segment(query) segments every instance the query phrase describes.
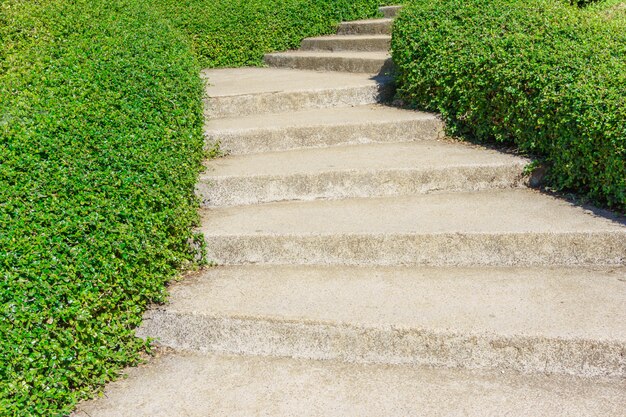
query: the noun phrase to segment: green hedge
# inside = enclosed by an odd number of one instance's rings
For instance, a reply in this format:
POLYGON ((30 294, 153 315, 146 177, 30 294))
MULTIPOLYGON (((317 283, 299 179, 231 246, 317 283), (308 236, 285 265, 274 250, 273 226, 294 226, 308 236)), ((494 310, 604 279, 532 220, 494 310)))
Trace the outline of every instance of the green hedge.
POLYGON ((189 243, 195 239, 191 229, 198 221, 197 202, 193 192, 203 156, 200 66, 232 66, 260 63, 263 52, 297 45, 303 36, 330 32, 338 20, 373 16, 379 1, 292 0, 288 1, 195 0, 0 0, 0 416, 55 416, 68 414, 77 401, 92 394, 94 388, 116 377, 120 368, 137 362, 146 345, 132 333, 148 303, 164 299, 166 282, 199 260, 189 243))
POLYGON ((171 0, 154 0, 158 7, 180 28, 187 33, 192 40, 194 49, 204 67, 228 67, 248 65, 254 66, 262 64, 263 53, 298 48, 302 38, 333 33, 338 22, 376 16, 379 5, 389 4, 389 0, 190 0, 175 1, 171 0))
POLYGON ((148 301, 163 299, 165 282, 194 257, 187 240, 194 238, 191 229, 198 219, 193 189, 202 161, 202 86, 197 75, 199 68, 186 39, 148 6, 134 0, 10 0, 1 2, 0 28, 0 274, 0 415, 62 415, 93 386, 112 379, 120 367, 136 362, 144 343, 132 334, 148 301))
POLYGON ((614 1, 581 9, 553 0, 423 0, 417 0, 405 9, 395 24, 392 45, 394 59, 398 67, 399 96, 412 105, 442 114, 452 134, 472 137, 481 141, 501 141, 515 143, 522 151, 542 156, 550 169, 548 179, 550 187, 560 190, 573 190, 594 200, 619 210, 626 208, 626 15, 619 3, 614 1))

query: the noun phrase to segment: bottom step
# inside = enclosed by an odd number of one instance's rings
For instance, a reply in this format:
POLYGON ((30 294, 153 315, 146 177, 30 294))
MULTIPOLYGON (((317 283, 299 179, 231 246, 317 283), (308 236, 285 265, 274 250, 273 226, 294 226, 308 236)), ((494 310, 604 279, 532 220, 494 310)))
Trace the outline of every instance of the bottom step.
POLYGON ((104 398, 81 404, 73 417, 159 417, 184 416, 191 417, 224 416, 488 416, 548 416, 623 417, 626 400, 626 380, 590 380, 567 377, 552 377, 393 366, 340 364, 334 362, 234 356, 208 356, 189 354, 168 354, 154 360, 146 366, 129 370, 129 377, 108 385, 104 398))

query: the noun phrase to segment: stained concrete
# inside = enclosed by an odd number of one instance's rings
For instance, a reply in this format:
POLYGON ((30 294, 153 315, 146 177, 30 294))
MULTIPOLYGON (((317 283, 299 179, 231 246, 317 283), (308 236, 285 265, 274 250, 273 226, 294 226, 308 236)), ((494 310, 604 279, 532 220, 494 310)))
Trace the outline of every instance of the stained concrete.
POLYGON ((164 345, 178 349, 339 360, 366 363, 397 363, 571 374, 581 376, 601 376, 626 377, 626 322, 612 319, 626 311, 626 268, 374 268, 342 267, 254 266, 211 269, 173 288, 170 305, 151 310, 138 334, 155 338, 164 345), (585 300, 585 309, 580 308, 580 300, 585 300))
POLYGON ((622 223, 610 220, 563 201, 529 190, 490 190, 477 192, 438 193, 405 197, 394 197, 324 201, 270 203, 262 205, 209 209, 204 211, 201 230, 206 238, 209 258, 221 264, 266 263, 270 264, 427 265, 440 266, 503 265, 623 265, 626 258, 626 228, 622 223))
POLYGON ((442 136, 443 122, 433 114, 399 109, 378 105, 328 108, 210 120, 205 124, 205 137, 209 144, 219 142, 223 150, 231 154, 243 154, 294 149, 322 147, 346 144, 432 140, 442 136))
POLYGON ((386 52, 390 49, 391 35, 331 35, 329 36, 307 38, 302 41, 301 50, 305 50, 312 51, 316 50, 320 51, 347 51, 386 52))
POLYGON ((377 144, 364 144, 357 146, 340 146, 329 148, 318 148, 235 156, 229 156, 208 161, 205 176, 212 178, 243 176, 286 176, 296 173, 317 173, 331 171, 359 171, 396 169, 400 170, 423 169, 444 169, 456 166, 476 166, 474 167, 509 165, 523 166, 530 163, 529 159, 463 143, 449 140, 391 143, 377 144))
POLYGON ((522 375, 399 366, 360 365, 287 359, 238 356, 202 355, 179 353, 159 357, 147 365, 128 371, 128 378, 109 384, 102 398, 79 405, 74 417, 164 417, 179 416, 196 417, 219 416, 417 416, 536 417, 555 416, 586 417, 622 417, 626 400, 626 380, 589 380, 567 377, 522 375))
POLYGON ((360 34, 365 35, 386 34, 390 36, 393 22, 393 20, 388 18, 386 19, 375 19, 363 20, 348 22, 342 22, 338 28, 338 34, 343 35, 355 35, 360 34))
POLYGON ((292 68, 297 69, 323 71, 339 71, 352 73, 385 74, 392 72, 393 64, 390 55, 386 52, 336 51, 338 52, 320 51, 304 51, 299 50, 267 54, 264 57, 264 62, 268 65, 272 67, 292 68))
POLYGON ((263 68, 246 67, 242 68, 212 69, 203 70, 200 76, 208 81, 206 93, 210 98, 219 98, 246 95, 256 95, 270 93, 299 93, 303 91, 314 91, 337 90, 341 92, 346 88, 369 86, 375 86, 380 83, 380 79, 364 74, 341 73, 335 74, 330 78, 327 73, 313 71, 295 70, 276 68, 263 68))
POLYGON ((393 96, 394 91, 391 79, 384 77, 375 77, 365 74, 336 73, 332 78, 323 72, 297 70, 278 68, 240 68, 238 69, 213 69, 203 71, 201 75, 207 81, 205 105, 205 114, 209 119, 293 111, 320 108, 368 105, 388 100, 393 96))
POLYGON ((358 234, 381 235, 387 234, 478 233, 583 233, 606 232, 626 237, 626 226, 620 221, 603 217, 570 203, 532 190, 492 190, 480 192, 440 193, 406 197, 355 199, 332 201, 292 202, 275 203, 245 207, 216 208, 205 211, 203 231, 212 236, 283 234, 293 235, 302 234, 324 235, 345 234, 358 234))
POLYGON ((522 187, 526 180, 523 171, 529 160, 455 142, 442 141, 371 144, 356 146, 342 146, 225 157, 209 161, 205 174, 201 174, 197 188, 197 193, 205 206, 238 205, 287 200, 335 199, 353 197, 367 197, 416 194, 442 190, 461 191, 522 187))
POLYGON ((612 320, 626 312, 626 267, 573 268, 569 267, 500 268, 484 267, 367 267, 282 265, 278 266, 235 266, 210 268, 174 285, 166 309, 180 313, 217 316, 256 317, 294 321, 337 323, 350 323, 361 326, 391 326, 399 328, 428 328, 454 332, 491 333, 508 337, 519 335, 569 339, 595 339, 621 342, 626 348, 626 320, 612 320), (584 299, 585 309, 579 307, 584 299))

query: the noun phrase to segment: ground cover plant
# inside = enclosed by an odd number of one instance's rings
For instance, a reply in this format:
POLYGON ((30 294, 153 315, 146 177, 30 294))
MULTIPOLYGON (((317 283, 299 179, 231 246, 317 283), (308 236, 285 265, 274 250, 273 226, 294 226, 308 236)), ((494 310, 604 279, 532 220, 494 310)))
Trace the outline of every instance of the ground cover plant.
POLYGON ((90 386, 110 380, 121 366, 135 362, 144 344, 132 334, 147 303, 163 297, 165 282, 194 256, 188 244, 197 216, 193 190, 202 155, 201 84, 196 75, 199 68, 184 37, 150 8, 137 1, 45 0, 2 2, 0 21, 0 247, 0 415, 66 415, 74 402, 86 394, 90 386))
POLYGON ((613 0, 591 4, 579 8, 562 1, 548 0, 423 0, 414 0, 403 12, 395 24, 392 44, 393 56, 398 68, 399 96, 413 106, 442 113, 451 133, 481 141, 497 141, 513 143, 522 151, 539 156, 549 168, 548 185, 556 190, 572 190, 596 202, 624 212, 626 208, 626 46, 626 15, 623 2, 613 0))
POLYGON ((337 24, 343 21, 374 17, 379 6, 394 3, 389 0, 183 0, 179 1, 167 0, 155 0, 157 7, 191 38, 194 49, 203 67, 257 66, 262 64, 263 53, 298 48, 302 38, 333 33, 337 24))
POLYGON ((287 1, 199 0, 0 0, 0 416, 56 416, 68 414, 78 400, 90 395, 94 388, 114 378, 122 367, 137 362, 146 344, 134 337, 133 330, 149 302, 164 300, 167 281, 198 261, 193 228, 198 219, 193 191, 202 158, 202 87, 199 75, 200 66, 232 66, 260 63, 263 52, 295 46, 303 36, 329 33, 338 20, 373 16, 380 1, 291 0, 287 1))

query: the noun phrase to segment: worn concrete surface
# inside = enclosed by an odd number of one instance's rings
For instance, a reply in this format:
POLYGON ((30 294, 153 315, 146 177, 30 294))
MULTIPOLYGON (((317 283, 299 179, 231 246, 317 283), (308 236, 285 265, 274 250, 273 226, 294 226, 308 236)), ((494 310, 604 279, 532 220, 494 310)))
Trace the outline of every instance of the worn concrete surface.
POLYGON ((386 52, 390 49, 391 35, 331 35, 326 36, 307 38, 302 41, 301 50, 306 50, 310 51, 314 50, 333 51, 349 51, 386 52))
POLYGON ((172 287, 170 301, 164 308, 174 312, 215 316, 262 317, 272 319, 343 323, 367 326, 392 326, 400 328, 425 328, 472 333, 493 333, 505 336, 543 336, 547 338, 591 339, 626 342, 626 321, 610 319, 626 313, 626 267, 571 268, 567 267, 502 268, 484 267, 455 268, 447 267, 383 267, 309 266, 282 265, 278 266, 236 266, 209 268, 172 287), (580 309, 582 299, 586 308, 580 309))
POLYGON ((526 182, 523 172, 527 159, 450 141, 415 142, 342 146, 224 157, 209 162, 205 173, 201 175, 197 187, 197 193, 205 206, 243 205, 286 200, 309 200, 323 198, 329 199, 417 194, 441 190, 462 191, 521 187, 526 182))
POLYGON ((167 346, 179 349, 296 357, 315 359, 338 359, 350 362, 411 364, 569 374, 581 376, 609 376, 626 378, 626 322, 614 319, 626 311, 626 268, 392 268, 256 266, 211 269, 173 288, 170 304, 149 312, 139 334, 155 338, 167 346))
POLYGON ((391 35, 393 20, 388 18, 386 19, 375 19, 363 20, 348 22, 342 22, 338 28, 338 34, 343 35, 356 35, 360 34, 367 35, 384 34, 391 35))
POLYGON ((285 52, 266 54, 263 61, 268 65, 272 67, 292 68, 297 69, 323 71, 339 71, 352 73, 385 74, 389 73, 393 69, 393 65, 390 55, 386 52, 335 51, 337 52, 323 51, 304 51, 299 50, 285 52))
POLYGON ((498 233, 470 233, 452 233, 368 235, 364 234, 306 235, 275 234, 235 235, 207 235, 208 257, 219 264, 292 264, 315 265, 420 265, 443 266, 534 266, 566 265, 577 266, 604 265, 624 265, 624 234, 615 232, 544 233, 534 232, 514 234, 498 233))
POLYGON ((626 380, 588 380, 569 377, 519 375, 443 369, 432 369, 401 366, 358 365, 287 359, 237 356, 199 355, 179 353, 160 357, 147 365, 128 371, 128 378, 108 385, 103 398, 80 405, 74 417, 166 417, 179 416, 196 417, 219 416, 411 416, 534 417, 558 416, 581 417, 623 417, 626 400, 626 380))
POLYGON ((394 197, 324 201, 271 203, 260 205, 209 209, 204 211, 201 231, 205 234, 209 258, 221 264, 270 263, 275 264, 423 265, 443 266, 502 265, 622 265, 626 258, 626 228, 623 224, 598 216, 581 208, 531 190, 490 190, 477 192, 438 193, 406 197, 394 197))
POLYGON ((390 78, 376 77, 365 74, 337 73, 331 78, 327 73, 279 68, 240 68, 238 69, 213 69, 203 71, 201 75, 207 81, 205 105, 205 114, 209 119, 218 118, 293 111, 318 108, 357 106, 382 102, 392 98, 394 91, 390 78))
POLYGON ((401 170, 424 169, 444 169, 456 166, 524 166, 529 163, 529 159, 459 142, 447 140, 410 142, 375 144, 364 144, 357 146, 340 146, 328 148, 318 148, 246 155, 226 157, 208 161, 205 174, 212 178, 242 176, 286 176, 296 173, 317 173, 335 170, 340 171, 359 171, 396 169, 401 170))
POLYGON ((243 207, 216 208, 205 211, 203 231, 214 236, 219 235, 312 234, 318 235, 347 234, 368 234, 377 235, 407 233, 429 234, 434 233, 522 233, 533 232, 556 233, 578 233, 613 232, 626 238, 626 227, 621 222, 600 216, 568 202, 531 190, 492 190, 480 192, 440 193, 406 197, 358 199, 350 199, 335 201, 285 202, 243 207))
POLYGON ((339 73, 331 77, 326 73, 314 71, 295 70, 275 68, 262 68, 249 67, 245 68, 209 69, 202 71, 201 76, 209 81, 205 93, 212 99, 225 97, 283 92, 288 93, 299 93, 305 91, 315 91, 338 90, 341 94, 345 88, 362 87, 369 87, 378 85, 381 79, 365 74, 339 73))
POLYGON ((399 109, 378 105, 319 109, 231 118, 215 119, 207 122, 205 128, 205 136, 208 143, 220 142, 223 150, 231 154, 242 154, 339 145, 365 143, 414 141, 438 139, 442 134, 443 124, 439 118, 431 114, 399 109))

